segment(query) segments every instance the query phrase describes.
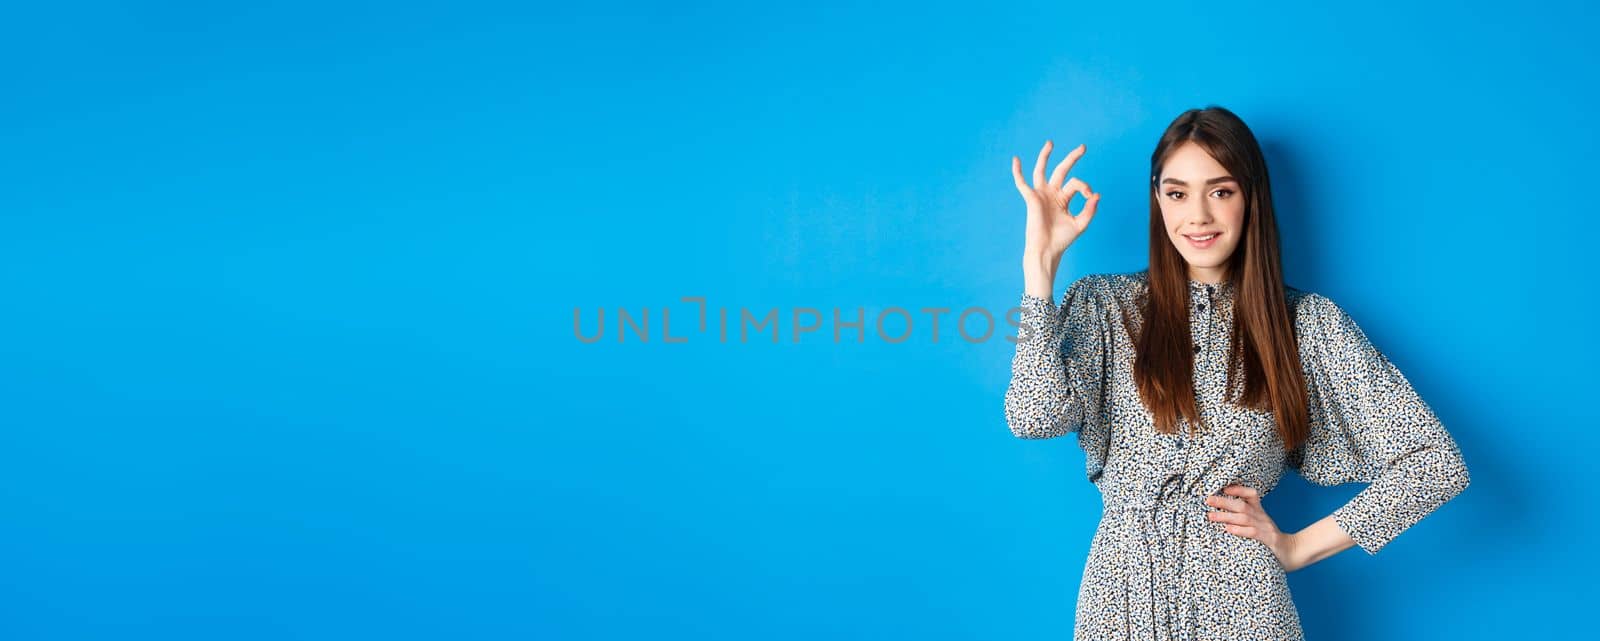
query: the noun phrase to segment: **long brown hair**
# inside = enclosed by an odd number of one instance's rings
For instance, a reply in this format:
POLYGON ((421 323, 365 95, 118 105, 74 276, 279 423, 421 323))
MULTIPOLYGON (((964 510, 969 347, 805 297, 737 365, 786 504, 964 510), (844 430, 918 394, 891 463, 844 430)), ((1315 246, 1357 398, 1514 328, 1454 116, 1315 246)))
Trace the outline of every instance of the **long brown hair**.
POLYGON ((1134 377, 1142 400, 1151 411, 1158 432, 1177 433, 1180 415, 1193 427, 1201 422, 1194 394, 1192 339, 1189 322, 1189 282, 1186 262, 1168 237, 1158 199, 1159 175, 1168 155, 1187 140, 1198 144, 1238 180, 1246 205, 1242 237, 1228 261, 1228 277, 1234 288, 1233 348, 1228 361, 1227 399, 1235 405, 1273 412, 1286 450, 1294 450, 1308 435, 1307 398, 1281 269, 1279 241, 1265 160, 1255 137, 1242 120, 1228 109, 1215 105, 1183 112, 1165 130, 1151 158, 1148 290, 1141 306, 1144 321, 1138 335, 1134 377))

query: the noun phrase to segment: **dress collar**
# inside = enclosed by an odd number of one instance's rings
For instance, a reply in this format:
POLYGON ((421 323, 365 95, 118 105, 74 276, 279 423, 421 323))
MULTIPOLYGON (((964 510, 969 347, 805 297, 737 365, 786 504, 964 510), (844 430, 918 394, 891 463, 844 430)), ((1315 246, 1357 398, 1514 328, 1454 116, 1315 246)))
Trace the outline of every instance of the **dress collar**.
MULTIPOLYGON (((1231 279, 1223 282, 1214 284, 1197 281, 1187 278, 1189 294, 1194 297, 1205 298, 1209 295, 1218 294, 1231 298, 1236 289, 1231 279)), ((1136 274, 1148 285, 1149 271, 1147 267, 1136 274)))
POLYGON ((1219 295, 1231 298, 1234 288, 1233 282, 1229 280, 1218 283, 1207 283, 1189 279, 1188 282, 1191 295, 1197 295, 1201 297, 1208 297, 1212 295, 1219 295))

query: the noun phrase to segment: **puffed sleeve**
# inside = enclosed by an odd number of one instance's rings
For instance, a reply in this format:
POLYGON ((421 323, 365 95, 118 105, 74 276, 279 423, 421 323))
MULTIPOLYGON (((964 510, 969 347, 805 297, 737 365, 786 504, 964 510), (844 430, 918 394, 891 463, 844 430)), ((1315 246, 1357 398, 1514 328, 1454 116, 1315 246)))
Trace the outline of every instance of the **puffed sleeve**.
POLYGON ((1468 487, 1470 477, 1458 444, 1389 358, 1377 348, 1344 310, 1325 296, 1307 292, 1296 315, 1298 343, 1309 393, 1310 438, 1289 455, 1289 464, 1311 483, 1326 486, 1363 481, 1369 485, 1332 514, 1339 527, 1370 555, 1468 487))
POLYGON ((1019 438, 1042 439, 1077 432, 1079 443, 1088 454, 1088 471, 1091 482, 1098 476, 1103 466, 1108 427, 1102 410, 1107 362, 1106 309, 1098 277, 1091 275, 1080 278, 1069 287, 1060 305, 1025 293, 1021 300, 1021 326, 1012 363, 1012 374, 1004 399, 1005 415, 1012 433, 1019 438))

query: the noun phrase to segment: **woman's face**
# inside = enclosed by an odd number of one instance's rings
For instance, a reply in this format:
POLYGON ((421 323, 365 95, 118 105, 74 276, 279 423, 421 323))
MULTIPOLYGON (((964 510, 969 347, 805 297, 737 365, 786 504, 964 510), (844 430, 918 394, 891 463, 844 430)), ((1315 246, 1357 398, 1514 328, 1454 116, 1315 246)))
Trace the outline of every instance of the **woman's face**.
POLYGON ((1227 262, 1237 246, 1242 232, 1245 204, 1237 180, 1200 146, 1191 141, 1185 141, 1169 155, 1154 186, 1169 239, 1187 262, 1190 279, 1206 282, 1219 282, 1228 278, 1227 262))

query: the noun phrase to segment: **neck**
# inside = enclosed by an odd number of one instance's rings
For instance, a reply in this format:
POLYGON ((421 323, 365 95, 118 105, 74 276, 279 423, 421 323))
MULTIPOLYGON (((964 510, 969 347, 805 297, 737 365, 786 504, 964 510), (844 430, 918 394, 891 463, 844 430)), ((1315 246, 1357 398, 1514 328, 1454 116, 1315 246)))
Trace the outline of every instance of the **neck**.
POLYGON ((1196 267, 1191 264, 1188 268, 1188 279, 1196 281, 1211 284, 1219 284, 1225 282, 1228 278, 1227 270, 1225 266, 1212 267, 1196 267))

